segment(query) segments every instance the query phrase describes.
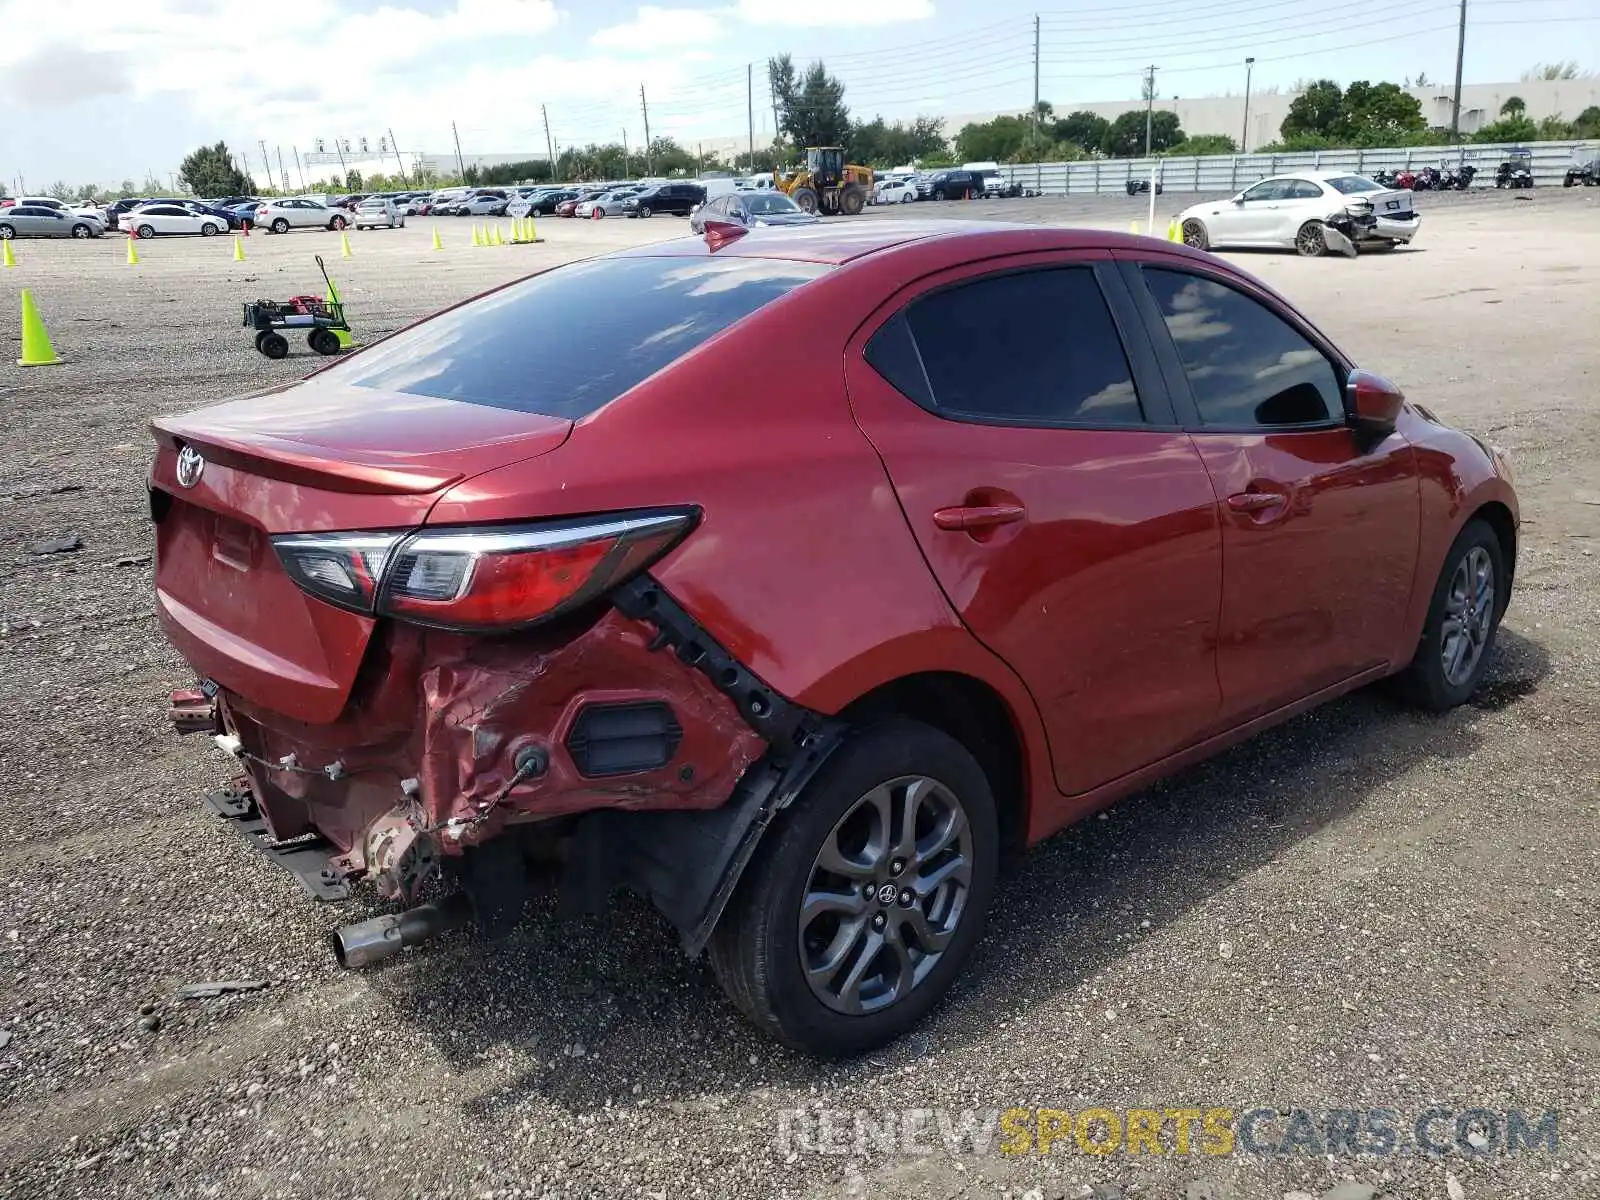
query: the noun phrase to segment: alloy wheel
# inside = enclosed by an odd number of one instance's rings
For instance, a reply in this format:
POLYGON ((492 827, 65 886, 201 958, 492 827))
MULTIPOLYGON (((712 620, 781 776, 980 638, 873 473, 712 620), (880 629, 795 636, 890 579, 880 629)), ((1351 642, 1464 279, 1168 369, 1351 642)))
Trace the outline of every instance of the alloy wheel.
POLYGON ((1489 554, 1482 546, 1474 546, 1457 565, 1450 582, 1441 629, 1440 652, 1444 677, 1453 687, 1460 687, 1470 679, 1480 660, 1492 631, 1496 601, 1494 566, 1489 554))
POLYGON ((907 997, 936 966, 967 912, 973 873, 972 837, 964 807, 950 788, 928 777, 911 774, 882 783, 859 798, 834 825, 814 859, 798 915, 801 969, 814 995, 831 1010, 854 1016, 881 1010, 907 997))

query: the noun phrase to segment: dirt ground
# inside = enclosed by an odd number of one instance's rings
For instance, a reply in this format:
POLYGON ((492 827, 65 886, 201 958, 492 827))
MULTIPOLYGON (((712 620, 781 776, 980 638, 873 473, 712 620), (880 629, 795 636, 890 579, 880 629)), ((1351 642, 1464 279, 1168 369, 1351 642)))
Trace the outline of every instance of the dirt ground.
MULTIPOLYGON (((440 221, 447 249, 430 250, 431 223, 355 236, 349 261, 327 233, 250 238, 238 264, 227 239, 147 242, 130 268, 122 241, 17 244, 18 269, 0 275, 7 358, 18 353, 17 291, 31 287, 66 365, 4 374, 0 409, 0 1197, 109 1197, 1069 1197, 1496 1200, 1600 1197, 1600 936, 1600 560, 1600 196, 1559 192, 1426 197, 1417 247, 1347 260, 1241 255, 1363 362, 1510 454, 1525 512, 1516 591, 1487 687, 1473 704, 1445 717, 1417 716, 1378 694, 1358 694, 1241 747, 1040 846, 999 895, 987 944, 951 999, 921 1031, 870 1059, 820 1066, 756 1038, 647 908, 620 901, 602 917, 564 926, 542 913, 504 944, 453 935, 367 975, 339 972, 324 942, 329 929, 375 909, 317 906, 201 809, 199 795, 229 772, 208 742, 174 737, 163 715, 167 691, 190 680, 152 619, 145 419, 294 377, 315 364, 303 349, 278 364, 256 355, 237 317, 241 300, 322 290, 312 255, 324 254, 364 340, 535 267, 685 231, 681 219, 540 222, 543 246, 470 249, 467 221, 440 221), (899 1120, 904 1110, 1036 1109, 1184 1108, 1264 1109, 1279 1141, 1295 1108, 1449 1112, 1436 1128, 1449 1153, 1427 1154, 1086 1153, 1069 1137, 1046 1156, 825 1136, 825 1120, 899 1120), (1455 1143, 1453 1115, 1474 1108, 1558 1114, 1558 1146, 1512 1154, 1455 1143), (264 991, 184 1002, 176 989, 203 980, 265 980, 264 991), (81 537, 72 553, 36 554, 37 542, 81 537)), ((1125 226, 1146 203, 1108 198, 911 206, 915 213, 1125 226)), ((1193 197, 1162 197, 1161 224, 1193 197)))

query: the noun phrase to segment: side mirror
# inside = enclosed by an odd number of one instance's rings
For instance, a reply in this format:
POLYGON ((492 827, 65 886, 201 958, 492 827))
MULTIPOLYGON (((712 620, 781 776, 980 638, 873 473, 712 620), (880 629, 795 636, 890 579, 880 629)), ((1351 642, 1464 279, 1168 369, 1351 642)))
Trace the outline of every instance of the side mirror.
POLYGON ((1241 205, 1246 201, 1242 192, 1232 198, 1231 202, 1235 205, 1241 205))
POLYGON ((1347 421, 1356 430, 1381 437, 1393 433, 1404 402, 1403 392, 1389 380, 1373 373, 1358 369, 1351 372, 1346 385, 1345 402, 1347 421))

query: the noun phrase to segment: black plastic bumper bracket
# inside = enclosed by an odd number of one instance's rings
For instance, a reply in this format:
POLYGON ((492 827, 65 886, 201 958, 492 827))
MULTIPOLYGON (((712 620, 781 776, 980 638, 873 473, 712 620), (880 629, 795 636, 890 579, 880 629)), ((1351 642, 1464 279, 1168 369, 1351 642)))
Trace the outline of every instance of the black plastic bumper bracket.
POLYGON ((226 787, 206 795, 206 806, 219 817, 227 821, 248 844, 276 865, 289 871, 301 888, 317 901, 338 902, 350 899, 350 888, 344 877, 331 863, 340 852, 332 842, 320 836, 279 843, 274 840, 249 791, 234 787, 226 787))

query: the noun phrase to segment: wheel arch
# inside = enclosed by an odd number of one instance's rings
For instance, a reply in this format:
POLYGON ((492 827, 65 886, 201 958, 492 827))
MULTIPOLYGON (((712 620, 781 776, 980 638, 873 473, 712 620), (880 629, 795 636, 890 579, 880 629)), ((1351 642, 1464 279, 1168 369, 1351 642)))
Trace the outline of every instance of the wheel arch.
POLYGON ((1501 500, 1495 499, 1484 502, 1471 512, 1466 521, 1481 519, 1493 530, 1500 545, 1506 574, 1506 585, 1502 602, 1502 609, 1509 603, 1511 588, 1514 581, 1517 550, 1517 521, 1510 508, 1501 500))
POLYGON ((878 685, 845 707, 837 716, 850 727, 863 727, 897 717, 912 719, 940 730, 960 743, 976 759, 989 782, 995 800, 1000 829, 1003 861, 1015 860, 1027 843, 1033 789, 1028 775, 1026 742, 1012 706, 994 686, 972 675, 947 670, 928 670, 894 679, 878 685))

